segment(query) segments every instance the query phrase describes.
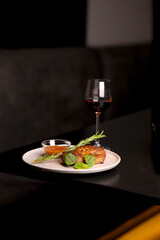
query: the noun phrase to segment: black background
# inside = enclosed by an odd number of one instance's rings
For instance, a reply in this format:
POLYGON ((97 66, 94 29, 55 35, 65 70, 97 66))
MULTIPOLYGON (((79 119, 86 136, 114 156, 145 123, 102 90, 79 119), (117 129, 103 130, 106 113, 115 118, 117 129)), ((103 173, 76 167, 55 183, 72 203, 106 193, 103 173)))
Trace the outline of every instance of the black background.
POLYGON ((46 2, 39 3, 34 5, 28 2, 23 2, 23 5, 15 5, 8 4, 8 6, 1 6, 0 23, 0 48, 28 48, 51 47, 57 47, 80 46, 84 46, 85 42, 86 9, 87 5, 86 0, 76 1, 64 1, 54 1, 49 4, 46 2))

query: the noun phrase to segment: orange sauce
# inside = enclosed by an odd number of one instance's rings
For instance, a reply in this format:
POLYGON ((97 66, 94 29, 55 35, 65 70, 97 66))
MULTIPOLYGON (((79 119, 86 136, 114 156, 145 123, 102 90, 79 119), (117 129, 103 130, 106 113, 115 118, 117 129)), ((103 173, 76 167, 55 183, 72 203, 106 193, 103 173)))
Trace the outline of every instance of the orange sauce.
POLYGON ((52 155, 53 153, 57 154, 61 152, 66 150, 67 148, 67 146, 61 146, 55 145, 57 146, 48 146, 44 148, 45 152, 49 155, 52 155))

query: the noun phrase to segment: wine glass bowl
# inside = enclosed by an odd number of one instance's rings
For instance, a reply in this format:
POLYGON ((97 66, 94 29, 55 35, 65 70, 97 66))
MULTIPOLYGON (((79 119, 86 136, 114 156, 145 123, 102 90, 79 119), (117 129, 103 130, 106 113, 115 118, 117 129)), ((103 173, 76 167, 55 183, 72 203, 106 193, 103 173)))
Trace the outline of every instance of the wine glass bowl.
MULTIPOLYGON (((106 111, 110 106, 112 101, 111 86, 111 81, 108 79, 89 79, 87 83, 86 91, 85 96, 85 101, 87 106, 91 111, 95 112, 96 118, 96 134, 100 129, 100 113, 106 111)), ((100 146, 100 142, 99 144, 98 140, 95 144, 95 145, 100 146)))

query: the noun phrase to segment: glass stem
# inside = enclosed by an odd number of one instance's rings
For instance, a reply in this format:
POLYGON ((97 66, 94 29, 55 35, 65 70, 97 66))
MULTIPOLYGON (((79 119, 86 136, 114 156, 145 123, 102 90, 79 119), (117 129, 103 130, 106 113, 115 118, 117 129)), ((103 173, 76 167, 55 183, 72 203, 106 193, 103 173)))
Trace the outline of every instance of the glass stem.
MULTIPOLYGON (((95 112, 96 116, 96 133, 99 132, 100 128, 100 116, 101 112, 95 112)), ((100 145, 99 141, 95 141, 95 145, 97 146, 101 146, 100 145)))

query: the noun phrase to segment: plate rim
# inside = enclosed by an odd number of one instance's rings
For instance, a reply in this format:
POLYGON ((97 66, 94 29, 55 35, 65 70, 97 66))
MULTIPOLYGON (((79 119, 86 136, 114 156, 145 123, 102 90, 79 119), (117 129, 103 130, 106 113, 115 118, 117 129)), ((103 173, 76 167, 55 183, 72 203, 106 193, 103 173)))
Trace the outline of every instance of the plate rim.
MULTIPOLYGON (((104 149, 107 152, 113 155, 117 158, 117 161, 111 165, 102 167, 103 168, 97 168, 91 169, 93 168, 87 169, 81 169, 67 168, 66 166, 66 169, 56 169, 46 168, 39 166, 39 165, 27 162, 24 158, 25 158, 25 154, 26 155, 33 151, 43 150, 43 148, 41 147, 33 149, 32 149, 26 152, 22 155, 22 161, 29 165, 43 171, 47 171, 56 173, 67 174, 88 174, 101 172, 108 171, 116 167, 121 161, 121 157, 116 153, 110 150, 104 149)), ((102 163, 101 166, 103 166, 102 163)))

